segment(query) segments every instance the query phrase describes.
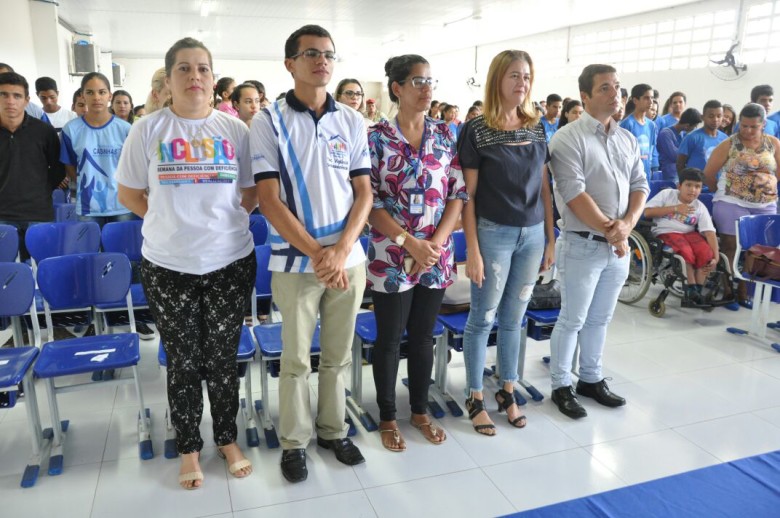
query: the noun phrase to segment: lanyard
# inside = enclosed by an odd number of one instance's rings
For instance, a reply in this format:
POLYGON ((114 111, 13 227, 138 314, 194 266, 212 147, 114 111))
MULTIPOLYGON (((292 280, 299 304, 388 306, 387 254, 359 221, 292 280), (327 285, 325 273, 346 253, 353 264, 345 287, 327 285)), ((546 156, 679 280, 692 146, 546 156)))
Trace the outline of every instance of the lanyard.
MULTIPOLYGON (((417 157, 415 158, 410 157, 410 160, 415 171, 415 178, 419 178, 419 176, 426 173, 423 167, 421 157, 427 137, 427 123, 424 122, 423 130, 420 145, 417 151, 417 157)), ((397 115, 395 118, 395 125, 399 134, 403 137, 403 133, 398 122, 397 115)), ((404 137, 409 147, 412 147, 408 140, 404 137)))

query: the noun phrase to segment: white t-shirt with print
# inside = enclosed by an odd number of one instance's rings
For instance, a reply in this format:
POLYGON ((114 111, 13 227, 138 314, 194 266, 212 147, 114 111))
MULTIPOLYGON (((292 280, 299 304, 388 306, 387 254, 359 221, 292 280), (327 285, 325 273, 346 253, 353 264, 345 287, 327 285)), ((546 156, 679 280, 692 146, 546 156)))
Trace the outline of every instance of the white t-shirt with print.
POLYGON ((248 128, 240 120, 215 110, 205 119, 182 119, 166 108, 142 118, 134 124, 126 141, 116 174, 117 182, 134 189, 148 189, 148 209, 142 228, 144 240, 142 251, 144 258, 157 265, 175 271, 199 275, 214 271, 248 255, 254 249, 247 213, 241 205, 241 189, 254 187, 248 152, 248 128))
MULTIPOLYGON (((697 199, 691 204, 695 209, 695 213, 688 215, 681 215, 676 213, 654 218, 655 225, 652 230, 654 236, 669 233, 690 233, 698 229, 699 232, 711 231, 715 231, 711 217, 707 209, 702 202, 697 199)), ((675 189, 664 189, 646 203, 646 208, 659 207, 668 207, 682 203, 679 199, 679 191, 675 189)))

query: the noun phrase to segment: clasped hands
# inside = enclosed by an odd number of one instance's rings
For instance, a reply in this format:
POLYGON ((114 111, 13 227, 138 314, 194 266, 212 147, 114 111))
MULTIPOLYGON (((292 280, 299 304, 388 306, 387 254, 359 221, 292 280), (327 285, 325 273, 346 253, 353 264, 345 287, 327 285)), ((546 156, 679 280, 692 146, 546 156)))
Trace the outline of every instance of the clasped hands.
POLYGON ((337 244, 335 245, 321 247, 312 258, 313 267, 319 281, 324 284, 327 288, 334 288, 346 291, 349 287, 349 282, 347 273, 345 267, 346 260, 350 251, 349 249, 345 250, 337 244))
POLYGON ((628 237, 634 226, 622 219, 613 219, 604 223, 605 233, 605 237, 610 245, 614 247, 614 251, 617 257, 621 258, 625 256, 629 253, 630 249, 628 242, 628 237))
POLYGON ((441 253, 441 247, 437 242, 421 239, 417 239, 410 235, 406 239, 404 248, 414 260, 411 269, 406 273, 410 275, 416 275, 434 266, 439 260, 441 253))

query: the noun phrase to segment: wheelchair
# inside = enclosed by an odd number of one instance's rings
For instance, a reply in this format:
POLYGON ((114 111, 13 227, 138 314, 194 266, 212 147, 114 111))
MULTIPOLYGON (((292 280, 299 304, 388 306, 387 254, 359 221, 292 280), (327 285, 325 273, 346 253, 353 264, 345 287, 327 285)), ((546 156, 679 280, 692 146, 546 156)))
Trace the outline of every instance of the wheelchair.
POLYGON ((667 297, 671 294, 675 297, 681 299, 681 308, 696 308, 711 312, 716 307, 730 304, 735 301, 733 290, 728 289, 732 283, 732 272, 726 256, 721 252, 718 264, 707 278, 703 286, 701 303, 694 302, 687 295, 687 279, 685 262, 682 257, 676 254, 658 238, 652 235, 653 223, 642 220, 629 235, 630 259, 629 273, 618 299, 623 304, 633 304, 643 299, 651 285, 660 284, 663 288, 659 295, 648 303, 648 309, 651 315, 660 318, 665 314, 667 297))

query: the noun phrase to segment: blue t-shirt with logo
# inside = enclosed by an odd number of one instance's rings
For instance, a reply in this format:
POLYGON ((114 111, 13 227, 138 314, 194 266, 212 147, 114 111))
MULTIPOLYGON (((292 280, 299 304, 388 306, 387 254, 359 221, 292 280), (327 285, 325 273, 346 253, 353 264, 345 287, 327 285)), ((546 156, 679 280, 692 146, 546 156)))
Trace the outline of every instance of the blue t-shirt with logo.
POLYGON ((716 146, 729 137, 723 132, 718 130, 716 136, 711 136, 706 133, 705 128, 700 128, 691 132, 683 138, 678 149, 678 154, 683 155, 687 155, 686 167, 695 167, 703 170, 712 152, 716 146))
POLYGON ((77 196, 76 211, 78 215, 99 217, 114 216, 131 212, 119 203, 117 196, 117 183, 114 177, 123 145, 131 128, 130 123, 113 116, 107 123, 99 127, 90 126, 82 116, 69 122, 62 128, 62 143, 60 160, 63 164, 74 166, 77 172, 77 196))
POLYGON ((619 123, 621 127, 627 130, 634 135, 637 140, 640 151, 640 156, 644 166, 646 175, 650 177, 652 169, 653 155, 655 149, 657 136, 655 123, 646 117, 644 124, 640 124, 632 114, 619 123))
POLYGON ((549 122, 545 117, 542 117, 541 121, 544 129, 546 141, 549 143, 552 137, 558 129, 559 120, 557 117, 553 122, 549 122))

